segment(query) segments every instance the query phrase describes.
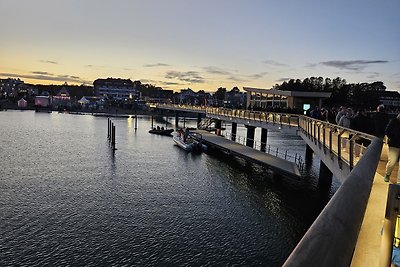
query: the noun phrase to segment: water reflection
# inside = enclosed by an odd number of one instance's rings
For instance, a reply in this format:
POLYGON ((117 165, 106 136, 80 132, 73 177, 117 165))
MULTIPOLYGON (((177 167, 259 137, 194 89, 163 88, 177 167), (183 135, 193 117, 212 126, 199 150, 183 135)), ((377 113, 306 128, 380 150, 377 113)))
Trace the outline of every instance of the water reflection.
MULTIPOLYGON (((107 118, 61 114, 36 114, 32 112, 11 112, 0 112, 0 143, 2 168, 0 174, 0 225, 4 234, 0 240, 0 265, 129 265, 133 266, 176 265, 203 265, 280 266, 327 200, 328 193, 320 193, 314 176, 300 181, 284 178, 278 184, 268 170, 234 157, 216 153, 198 155, 186 152, 174 145, 171 138, 148 134, 152 119, 148 117, 138 117, 138 129, 134 132, 134 118, 113 120, 117 129, 117 150, 114 155, 107 142, 107 118)), ((271 132, 270 142, 280 141, 279 146, 283 147, 299 141, 287 136, 288 141, 281 141, 277 134, 271 132)), ((186 120, 185 124, 190 127, 195 126, 197 120, 186 120)))

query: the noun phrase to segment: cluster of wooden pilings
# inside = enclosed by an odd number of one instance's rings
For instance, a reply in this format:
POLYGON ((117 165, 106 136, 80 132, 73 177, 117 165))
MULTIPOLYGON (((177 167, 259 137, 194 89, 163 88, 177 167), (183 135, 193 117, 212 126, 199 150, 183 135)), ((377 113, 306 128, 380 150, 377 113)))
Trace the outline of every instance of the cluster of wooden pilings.
POLYGON ((112 150, 114 151, 116 150, 115 141, 115 126, 113 122, 112 122, 110 118, 108 118, 108 130, 107 139, 112 150))

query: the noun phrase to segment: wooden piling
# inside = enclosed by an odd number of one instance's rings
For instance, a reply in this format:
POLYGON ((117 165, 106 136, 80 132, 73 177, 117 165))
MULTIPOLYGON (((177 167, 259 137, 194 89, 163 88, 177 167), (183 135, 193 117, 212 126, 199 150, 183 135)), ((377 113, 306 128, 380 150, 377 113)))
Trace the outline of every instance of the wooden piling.
POLYGON ((110 126, 109 128, 110 123, 110 119, 108 117, 107 124, 107 128, 108 126, 107 131, 107 140, 109 140, 110 136, 110 126))
POLYGON ((135 116, 135 129, 134 127, 135 131, 136 131, 138 127, 138 118, 136 114, 135 116))
POLYGON ((113 123, 112 125, 112 133, 111 148, 114 150, 116 150, 115 143, 115 127, 113 123))

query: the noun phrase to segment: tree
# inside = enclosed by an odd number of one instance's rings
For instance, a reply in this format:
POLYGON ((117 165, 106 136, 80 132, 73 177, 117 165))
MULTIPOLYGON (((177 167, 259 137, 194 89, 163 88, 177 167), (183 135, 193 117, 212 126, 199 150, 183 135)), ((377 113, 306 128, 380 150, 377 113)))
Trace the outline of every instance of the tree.
POLYGON ((216 96, 214 97, 218 100, 224 101, 223 100, 225 99, 226 89, 227 88, 223 88, 222 87, 218 88, 214 95, 216 96))

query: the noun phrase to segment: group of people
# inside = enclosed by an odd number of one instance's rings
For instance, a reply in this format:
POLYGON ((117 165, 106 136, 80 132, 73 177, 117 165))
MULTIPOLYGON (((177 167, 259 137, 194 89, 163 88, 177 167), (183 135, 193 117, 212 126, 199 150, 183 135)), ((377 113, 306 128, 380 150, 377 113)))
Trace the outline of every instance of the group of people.
POLYGON ((164 131, 164 127, 159 128, 161 127, 159 126, 155 127, 154 126, 153 130, 162 131, 164 131))
POLYGON ((190 131, 189 130, 188 128, 184 129, 180 128, 181 129, 177 130, 177 135, 181 140, 182 138, 183 142, 187 142, 186 141, 189 136, 190 131))
POLYGON ((330 109, 328 108, 322 108, 316 107, 313 109, 308 111, 307 113, 310 117, 321 120, 347 128, 365 133, 382 137, 385 135, 384 131, 389 119, 388 115, 385 111, 384 105, 379 105, 376 112, 371 116, 369 116, 367 110, 363 108, 358 109, 355 111, 350 107, 341 106, 338 110, 334 107, 330 109))
MULTIPOLYGON (((382 138, 387 137, 388 147, 389 145, 388 161, 386 167, 386 173, 384 179, 385 182, 389 182, 393 170, 396 163, 399 162, 400 156, 400 112, 395 118, 389 119, 389 116, 385 110, 384 105, 379 105, 374 113, 370 116, 365 108, 358 109, 356 112, 350 107, 341 106, 336 112, 335 108, 330 109, 324 108, 319 109, 318 106, 309 112, 309 116, 318 119, 330 122, 346 128, 376 136, 382 138)), ((354 141, 367 147, 371 141, 363 138, 359 138, 354 141)), ((400 172, 398 172, 397 179, 397 183, 400 183, 400 172)))

